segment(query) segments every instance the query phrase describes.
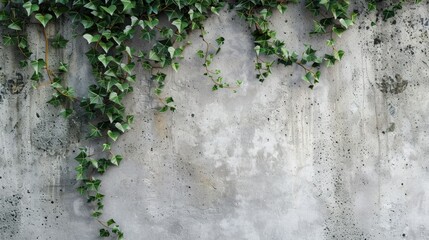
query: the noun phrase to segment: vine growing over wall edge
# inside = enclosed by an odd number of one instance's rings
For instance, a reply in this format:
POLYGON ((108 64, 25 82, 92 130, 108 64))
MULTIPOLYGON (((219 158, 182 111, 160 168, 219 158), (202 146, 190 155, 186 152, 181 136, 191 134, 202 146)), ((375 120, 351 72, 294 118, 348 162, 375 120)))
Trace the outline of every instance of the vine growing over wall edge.
MULTIPOLYGON (((256 78, 262 82, 269 77, 275 64, 286 66, 297 65, 305 71, 302 77, 312 89, 321 77, 320 66, 331 66, 342 59, 344 51, 336 48, 336 39, 355 23, 359 13, 351 10, 349 0, 305 0, 305 8, 313 14, 314 27, 311 34, 326 34, 327 38, 326 44, 331 50, 326 53, 320 53, 309 45, 305 45, 305 51, 301 54, 287 48, 286 42, 276 38, 276 32, 270 27, 270 18, 275 10, 281 13, 287 12, 287 4, 297 4, 299 0, 239 0, 231 2, 222 0, 2 0, 0 7, 0 19, 2 43, 7 46, 12 46, 18 49, 23 59, 19 63, 21 67, 31 66, 33 70, 31 78, 35 87, 46 83, 51 86, 53 94, 48 103, 62 108, 60 114, 66 118, 74 114, 73 103, 78 101, 90 120, 89 127, 89 138, 103 140, 97 155, 91 155, 86 148, 81 148, 75 159, 78 163, 76 170, 76 179, 81 182, 77 190, 84 196, 94 209, 92 215, 100 224, 99 236, 124 239, 124 233, 114 219, 102 221, 104 196, 100 191, 101 180, 97 176, 104 174, 110 167, 119 165, 124 157, 111 151, 111 145, 125 132, 129 129, 135 117, 126 114, 122 100, 133 90, 132 85, 138 79, 134 72, 136 65, 140 65, 152 75, 151 79, 156 85, 154 93, 162 105, 159 111, 175 111, 174 99, 163 92, 167 75, 160 70, 169 67, 178 72, 183 52, 188 44, 186 40, 189 33, 193 31, 199 31, 200 37, 205 44, 205 48, 195 52, 202 60, 202 73, 211 82, 213 91, 221 89, 231 89, 236 92, 242 83, 239 79, 233 83, 223 77, 220 69, 212 69, 211 64, 221 49, 225 40, 221 35, 216 39, 216 43, 210 43, 205 37, 204 21, 212 14, 217 14, 227 6, 248 23, 254 41, 256 78), (77 99, 73 89, 64 82, 68 71, 68 62, 51 63, 49 48, 65 48, 68 42, 62 35, 48 36, 46 29, 47 25, 62 19, 67 19, 72 22, 78 37, 83 37, 89 45, 89 50, 86 55, 91 65, 96 84, 89 86, 87 98, 77 99), (27 40, 26 29, 35 23, 43 32, 45 54, 43 58, 37 58, 27 40), (137 49, 130 44, 139 35, 142 49, 137 49)), ((367 4, 367 11, 379 11, 381 18, 387 20, 393 17, 403 6, 404 0, 385 3, 379 0, 369 0, 367 4)))

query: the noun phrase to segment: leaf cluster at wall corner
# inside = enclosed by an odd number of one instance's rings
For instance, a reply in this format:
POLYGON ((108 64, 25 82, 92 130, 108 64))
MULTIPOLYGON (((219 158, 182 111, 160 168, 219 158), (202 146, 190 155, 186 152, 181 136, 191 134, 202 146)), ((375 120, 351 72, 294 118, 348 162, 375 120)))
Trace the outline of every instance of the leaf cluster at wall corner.
MULTIPOLYGON (((221 69, 211 68, 226 39, 219 35, 215 42, 209 42, 205 37, 204 21, 210 16, 219 14, 221 10, 227 7, 232 10, 247 23, 252 33, 255 55, 255 78, 262 82, 268 79, 275 66, 299 66, 302 70, 302 78, 311 89, 318 83, 321 77, 320 67, 333 65, 342 59, 345 52, 336 48, 336 43, 344 32, 353 26, 359 14, 351 10, 349 0, 305 0, 305 8, 315 17, 309 21, 315 25, 310 34, 320 34, 325 36, 329 52, 321 53, 309 45, 305 45, 305 50, 299 53, 288 48, 284 41, 276 37, 276 33, 270 25, 270 19, 275 11, 285 15, 289 4, 297 4, 298 0, 240 0, 234 1, 212 0, 20 0, 0 0, 0 21, 3 45, 13 47, 19 50, 21 56, 20 67, 32 69, 33 85, 50 84, 53 94, 48 103, 62 108, 60 114, 67 118, 75 113, 76 107, 83 109, 90 121, 87 137, 103 143, 90 153, 88 148, 81 148, 75 159, 78 163, 76 170, 76 179, 81 183, 78 190, 93 207, 92 215, 101 225, 98 236, 124 239, 124 233, 114 219, 103 220, 103 195, 100 191, 101 181, 98 177, 106 172, 111 166, 119 166, 124 157, 112 152, 111 146, 133 124, 134 116, 126 114, 123 100, 127 94, 133 91, 132 84, 140 78, 133 72, 138 64, 149 72, 156 87, 153 94, 160 100, 160 112, 177 110, 173 98, 164 94, 166 76, 164 68, 172 68, 175 72, 179 71, 183 53, 188 44, 186 40, 189 33, 197 31, 205 47, 195 53, 201 63, 201 77, 207 79, 213 91, 221 89, 230 89, 235 93, 242 83, 241 79, 232 81, 222 74, 221 69), (46 30, 51 25, 61 20, 71 21, 76 36, 85 39, 89 46, 89 50, 86 54, 97 82, 89 87, 87 98, 79 99, 72 88, 66 84, 69 67, 66 58, 57 63, 50 62, 50 48, 66 48, 69 40, 59 34, 50 37, 46 30), (36 51, 35 46, 30 46, 26 34, 26 29, 35 24, 42 32, 45 43, 43 47, 44 57, 39 58, 31 51, 36 51), (141 42, 142 49, 135 48, 130 42, 141 42)), ((420 3, 420 0, 407 3, 403 0, 387 2, 371 0, 366 2, 368 11, 379 11, 384 21, 394 17, 397 12, 402 10, 404 4, 420 3)))

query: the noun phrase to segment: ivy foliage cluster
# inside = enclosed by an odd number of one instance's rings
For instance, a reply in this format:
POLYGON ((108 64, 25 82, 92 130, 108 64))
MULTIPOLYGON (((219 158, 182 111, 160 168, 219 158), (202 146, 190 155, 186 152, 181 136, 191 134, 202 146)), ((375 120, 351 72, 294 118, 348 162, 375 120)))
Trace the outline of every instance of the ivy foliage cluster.
MULTIPOLYGON (((3 45, 16 47, 22 55, 21 67, 30 67, 34 70, 31 78, 35 86, 47 82, 51 86, 53 93, 50 104, 61 107, 61 115, 68 117, 74 113, 73 103, 78 101, 90 120, 88 138, 103 142, 93 154, 86 148, 81 148, 77 157, 76 178, 81 183, 78 190, 94 208, 92 215, 101 225, 98 236, 124 239, 124 233, 114 219, 103 220, 103 195, 100 191, 101 181, 99 176, 105 173, 110 167, 119 165, 123 157, 112 152, 111 145, 120 135, 129 130, 134 118, 126 114, 123 100, 127 94, 133 91, 132 84, 139 79, 134 72, 137 65, 150 72, 155 86, 154 94, 161 103, 160 112, 175 111, 174 98, 164 95, 166 76, 162 69, 170 67, 176 71, 180 69, 180 60, 187 45, 186 38, 191 31, 199 31, 200 36, 206 47, 195 53, 201 58, 202 72, 211 82, 213 91, 224 88, 236 90, 243 82, 239 81, 232 83, 225 80, 220 69, 212 69, 211 64, 223 46, 225 39, 220 35, 213 44, 205 38, 204 21, 212 15, 216 15, 227 6, 245 20, 252 31, 254 41, 256 78, 262 82, 268 78, 271 73, 274 64, 289 66, 296 65, 303 69, 303 79, 311 88, 318 83, 321 75, 319 68, 323 65, 330 66, 341 60, 345 51, 336 48, 336 39, 355 23, 358 13, 351 10, 349 0, 305 0, 305 6, 313 15, 314 28, 310 33, 327 35, 326 44, 332 51, 321 54, 310 45, 306 45, 304 52, 298 53, 288 48, 285 41, 277 38, 276 33, 271 27, 270 18, 275 11, 285 13, 289 4, 297 3, 299 0, 239 0, 232 2, 220 0, 1 0, 0 11, 0 22, 3 45), (77 99, 73 89, 66 84, 68 65, 67 61, 55 63, 49 61, 49 48, 65 48, 69 40, 60 35, 48 36, 46 28, 64 18, 72 22, 77 36, 85 39, 90 47, 86 55, 91 65, 96 84, 89 86, 87 98, 77 99), (37 25, 43 33, 45 42, 43 59, 33 54, 26 35, 27 27, 37 25), (132 47, 131 41, 139 41, 141 48, 132 47)), ((402 8, 403 1, 398 1, 380 10, 384 20, 391 18, 402 8)), ((372 0, 368 2, 368 11, 375 11, 381 2, 372 0)))

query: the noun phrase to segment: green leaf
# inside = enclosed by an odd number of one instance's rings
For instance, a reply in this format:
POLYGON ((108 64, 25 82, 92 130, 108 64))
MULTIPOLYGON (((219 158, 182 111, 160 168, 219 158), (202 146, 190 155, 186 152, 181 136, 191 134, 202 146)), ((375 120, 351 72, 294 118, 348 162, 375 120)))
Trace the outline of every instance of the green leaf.
POLYGON ((52 42, 52 46, 55 48, 65 48, 67 43, 68 43, 68 39, 67 41, 62 35, 58 34, 54 37, 54 38, 52 42))
POLYGON ((61 62, 60 61, 60 65, 58 69, 59 71, 64 73, 68 71, 68 64, 61 62))
POLYGON ((94 35, 88 34, 84 34, 83 36, 87 41, 89 43, 93 43, 97 42, 101 40, 101 35, 97 34, 93 36, 94 35))
POLYGON ((135 5, 136 5, 134 1, 126 0, 121 0, 121 1, 123 5, 123 12, 126 12, 133 9, 134 7, 135 9, 135 5))
POLYGON ((204 52, 202 50, 198 50, 197 53, 197 54, 200 58, 204 58, 204 52))
POLYGON ((23 29, 22 28, 18 22, 12 22, 12 23, 8 25, 9 30, 10 29, 19 31, 23 29))
POLYGON ((44 60, 43 59, 39 59, 37 60, 31 61, 31 65, 33 68, 36 75, 38 75, 45 66, 46 64, 44 60))
POLYGON ((40 10, 39 9, 39 5, 35 4, 32 4, 31 1, 29 1, 25 3, 24 2, 23 6, 26 10, 29 17, 33 12, 40 10))
POLYGON ((117 122, 116 124, 115 122, 115 127, 119 130, 124 133, 127 129, 129 127, 125 125, 120 124, 122 123, 117 122))
POLYGON ((94 138, 103 136, 102 135, 102 134, 100 130, 101 129, 99 129, 95 126, 91 124, 90 125, 91 128, 90 129, 89 137, 94 138))
POLYGON ((282 14, 287 10, 287 6, 284 4, 278 4, 277 7, 278 11, 282 14))
POLYGON ((166 112, 168 110, 169 106, 166 105, 162 107, 159 111, 160 112, 166 112))
POLYGON ((46 27, 47 23, 54 17, 50 14, 47 14, 43 15, 39 13, 35 15, 35 18, 44 26, 42 27, 46 27))
POLYGON ((225 39, 222 37, 220 37, 216 39, 217 44, 220 46, 224 44, 225 39))
POLYGON ((116 92, 111 92, 109 96, 109 100, 117 104, 121 104, 119 97, 116 92))
POLYGON ((108 7, 102 6, 100 7, 110 15, 112 16, 117 8, 116 5, 112 5, 108 7))
POLYGON ((115 155, 115 156, 111 158, 111 163, 117 166, 118 166, 123 159, 124 158, 120 155, 115 155))
POLYGON ((179 67, 180 67, 179 63, 175 62, 171 64, 171 65, 175 72, 178 72, 179 67))
POLYGON ((102 214, 102 212, 100 211, 93 211, 91 215, 96 218, 100 217, 102 214))
POLYGON ((173 21, 172 24, 177 28, 179 33, 181 33, 188 25, 188 23, 184 21, 181 20, 181 19, 177 19, 173 21))
POLYGON ((68 118, 73 112, 73 110, 68 108, 66 108, 60 111, 60 115, 64 117, 64 118, 68 118))
POLYGON ((110 235, 109 231, 105 229, 100 229, 99 232, 99 236, 102 237, 109 237, 110 235))
POLYGON ((103 98, 99 95, 92 91, 89 91, 89 95, 90 103, 93 104, 98 105, 102 105, 103 103, 103 98))
POLYGON ((305 81, 311 83, 311 80, 312 76, 311 72, 308 72, 301 78, 305 81))
POLYGON ((111 145, 109 143, 105 143, 104 142, 102 151, 106 151, 111 149, 111 145))
POLYGON ((157 53, 155 51, 151 50, 149 53, 149 59, 155 61, 159 61, 161 60, 157 53))
POLYGON ((107 66, 110 62, 114 60, 115 59, 111 56, 107 56, 107 58, 105 54, 102 54, 98 56, 98 60, 102 63, 104 67, 108 67, 107 66))
POLYGON ((107 222, 107 226, 111 226, 111 225, 116 223, 113 219, 109 219, 107 222))
POLYGON ((105 52, 106 53, 108 52, 110 48, 114 45, 113 43, 109 41, 107 42, 100 41, 99 44, 105 52))
POLYGON ((144 23, 151 29, 153 29, 157 24, 158 26, 159 20, 156 18, 149 18, 149 20, 145 20, 144 23))
POLYGON ((93 167, 97 169, 98 169, 99 165, 98 166, 98 161, 94 159, 91 159, 90 161, 93 167))
POLYGON ((171 97, 167 97, 166 100, 167 105, 168 104, 174 102, 173 98, 171 97))
POLYGON ((339 50, 335 52, 334 51, 334 55, 335 59, 339 61, 340 60, 341 60, 344 54, 344 51, 343 50, 339 50))
POLYGON ((118 138, 120 134, 118 132, 109 130, 108 131, 107 133, 110 138, 114 141, 116 141, 118 138))

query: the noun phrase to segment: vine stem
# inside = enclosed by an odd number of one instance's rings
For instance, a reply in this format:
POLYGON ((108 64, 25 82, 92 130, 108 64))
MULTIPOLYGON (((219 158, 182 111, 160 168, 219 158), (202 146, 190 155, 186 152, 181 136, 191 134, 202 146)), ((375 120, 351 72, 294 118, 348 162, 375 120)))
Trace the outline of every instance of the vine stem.
POLYGON ((48 64, 49 58, 49 43, 47 35, 46 29, 47 28, 43 27, 43 32, 45 43, 45 67, 50 83, 54 82, 52 81, 51 72, 49 68, 49 62, 48 64))
POLYGON ((206 74, 214 84, 218 87, 229 89, 235 89, 239 87, 233 87, 228 84, 223 84, 216 82, 212 74, 214 73, 213 71, 209 69, 207 65, 207 61, 209 53, 210 47, 210 43, 208 42, 207 41, 204 36, 204 30, 205 29, 201 28, 201 38, 206 45, 206 48, 204 58, 204 65, 206 72, 206 74))

